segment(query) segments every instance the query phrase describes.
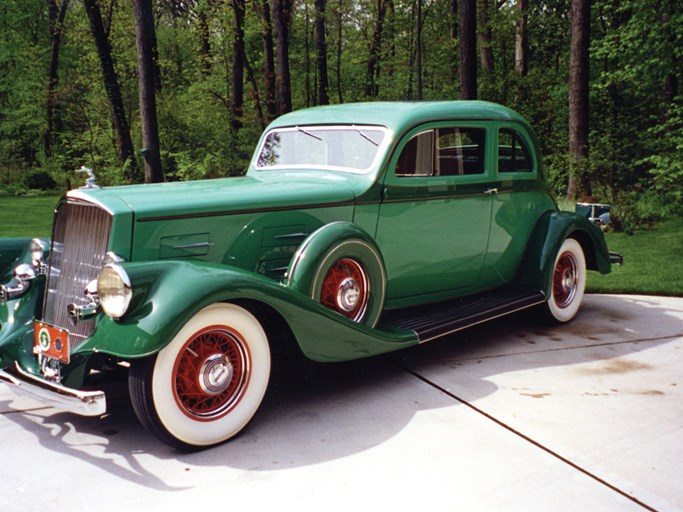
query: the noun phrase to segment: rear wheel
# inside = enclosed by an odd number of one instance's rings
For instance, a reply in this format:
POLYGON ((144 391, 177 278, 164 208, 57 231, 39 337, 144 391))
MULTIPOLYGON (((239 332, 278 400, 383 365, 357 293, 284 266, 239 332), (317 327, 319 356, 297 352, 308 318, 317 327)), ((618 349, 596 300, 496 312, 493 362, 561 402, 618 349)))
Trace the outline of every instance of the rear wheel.
POLYGON ((556 322, 563 323, 572 320, 578 312, 583 298, 586 281, 586 261, 581 245, 574 239, 568 238, 563 243, 556 257, 551 278, 551 294, 546 304, 546 310, 549 318, 556 322))
POLYGON ((267 388, 270 372, 270 351, 266 335, 257 319, 246 310, 235 304, 213 304, 200 311, 185 325, 169 344, 156 355, 136 362, 132 365, 129 381, 130 394, 135 412, 145 427, 167 444, 183 449, 193 449, 210 446, 228 440, 243 429, 258 409, 267 388))

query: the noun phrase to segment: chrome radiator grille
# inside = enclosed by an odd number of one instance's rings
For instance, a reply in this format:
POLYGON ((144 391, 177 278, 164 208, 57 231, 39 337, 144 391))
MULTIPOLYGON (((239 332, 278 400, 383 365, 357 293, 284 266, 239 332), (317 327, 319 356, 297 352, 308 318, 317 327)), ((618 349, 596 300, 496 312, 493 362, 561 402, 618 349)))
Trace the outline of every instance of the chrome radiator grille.
POLYGON ((97 278, 107 251, 112 222, 112 218, 108 213, 96 206, 88 203, 70 200, 59 205, 55 215, 52 243, 43 314, 43 321, 55 326, 67 329, 70 334, 71 351, 94 331, 95 320, 79 321, 76 325, 72 325, 66 307, 73 302, 80 306, 88 303, 83 294, 87 284, 97 278))

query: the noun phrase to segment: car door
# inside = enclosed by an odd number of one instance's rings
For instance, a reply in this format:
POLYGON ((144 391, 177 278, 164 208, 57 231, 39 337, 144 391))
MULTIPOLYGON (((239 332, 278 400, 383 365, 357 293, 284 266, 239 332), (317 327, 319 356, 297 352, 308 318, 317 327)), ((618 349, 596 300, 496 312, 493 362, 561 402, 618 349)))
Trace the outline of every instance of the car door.
POLYGON ((493 185, 497 191, 492 200, 492 220, 487 255, 480 280, 481 286, 489 288, 503 285, 514 280, 532 231, 538 219, 544 212, 556 209, 542 182, 540 164, 539 151, 532 136, 521 126, 515 123, 500 123, 492 133, 496 164, 495 181, 493 185))
POLYGON ((474 288, 485 260, 491 217, 491 195, 489 189, 492 176, 485 123, 443 123, 423 126, 408 133, 397 146, 385 175, 377 228, 376 239, 384 258, 387 272, 387 306, 391 307, 448 297, 474 288))

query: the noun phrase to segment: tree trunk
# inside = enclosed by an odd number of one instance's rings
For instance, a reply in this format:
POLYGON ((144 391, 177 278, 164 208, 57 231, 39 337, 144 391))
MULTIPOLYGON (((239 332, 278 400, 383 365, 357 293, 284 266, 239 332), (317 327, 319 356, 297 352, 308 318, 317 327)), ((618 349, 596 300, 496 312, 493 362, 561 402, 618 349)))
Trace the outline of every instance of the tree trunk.
POLYGON ((527 31, 528 17, 528 0, 517 0, 516 5, 517 12, 515 46, 515 72, 520 77, 526 77, 528 72, 528 35, 527 31))
POLYGON ((258 85, 254 73, 253 69, 248 60, 248 59, 245 53, 244 60, 244 67, 247 81, 250 83, 253 91, 253 99, 261 130, 265 130, 267 123, 264 114, 259 93, 258 85))
POLYGON ((310 22, 308 10, 308 2, 304 2, 304 35, 305 33, 304 42, 305 81, 305 96, 306 100, 305 104, 307 108, 311 106, 311 104, 315 102, 315 98, 312 98, 312 93, 311 91, 315 89, 315 85, 311 88, 311 68, 309 34, 309 30, 310 22))
POLYGON ((270 121, 277 115, 276 96, 275 63, 274 52, 273 29, 269 0, 258 0, 253 3, 261 19, 262 23, 263 55, 264 55, 263 78, 266 94, 265 100, 267 116, 270 121))
POLYGON ((459 24, 458 17, 457 0, 450 0, 449 4, 450 14, 450 36, 452 43, 451 68, 451 80, 454 81, 457 79, 459 71, 459 64, 457 52, 455 50, 457 45, 459 24))
POLYGON ((60 8, 57 5, 56 0, 48 0, 49 4, 49 27, 51 38, 51 51, 49 68, 48 73, 48 89, 46 103, 46 118, 47 124, 44 136, 44 149, 46 157, 50 157, 52 152, 52 145, 55 126, 56 96, 56 91, 58 84, 58 64, 59 50, 64 19, 67 11, 69 0, 64 0, 60 8))
POLYGON ((416 78, 416 100, 423 100, 423 79, 422 56, 422 30, 423 26, 422 11, 422 0, 416 0, 416 12, 415 19, 416 23, 415 44, 415 50, 416 56, 415 60, 416 78))
POLYGON ((134 182, 140 182, 142 178, 139 174, 128 120, 121 90, 111 51, 111 47, 103 21, 98 0, 83 0, 97 50, 102 72, 102 78, 110 109, 119 157, 121 163, 129 162, 127 178, 134 182))
POLYGON ((315 0, 316 14, 315 28, 316 34, 316 63, 318 90, 318 99, 317 103, 320 105, 325 105, 329 104, 328 87, 327 58, 327 44, 325 30, 325 22, 326 0, 315 0))
POLYGON ((292 111, 291 86, 289 59, 289 30, 293 0, 273 0, 272 6, 276 45, 277 63, 277 74, 276 78, 277 90, 277 110, 279 115, 292 111))
POLYGON ((476 41, 477 37, 476 4, 476 0, 462 0, 461 5, 460 26, 461 40, 460 63, 460 78, 461 76, 460 91, 461 99, 466 100, 473 100, 477 99, 477 72, 476 41))
POLYGON ((155 64, 154 60, 156 40, 152 4, 152 0, 133 0, 135 19, 139 90, 142 135, 144 148, 141 152, 145 163, 145 183, 162 182, 164 178, 161 164, 158 127, 156 111, 155 84, 155 64))
POLYGON ((570 70, 569 83, 569 139, 570 167, 567 195, 567 199, 574 200, 581 195, 590 195, 590 187, 581 169, 584 159, 588 156, 589 86, 590 0, 571 0, 571 14, 570 70))
POLYGON ((211 54, 210 33, 208 17, 205 9, 203 8, 199 11, 198 16, 200 43, 199 54, 200 58, 202 74, 207 75, 211 74, 212 62, 211 54))
POLYGON ((376 97, 379 93, 379 88, 377 84, 377 79, 379 76, 379 70, 381 50, 381 45, 383 29, 386 11, 386 2, 383 0, 377 0, 377 17, 373 33, 367 65, 366 95, 369 97, 376 97))
POLYGON ((336 80, 336 84, 339 104, 343 103, 341 72, 342 44, 343 12, 342 14, 343 0, 338 0, 338 7, 337 12, 338 16, 337 35, 338 40, 337 45, 336 80))
POLYGON ((671 106, 679 94, 679 83, 677 75, 683 68, 679 58, 673 49, 676 48, 676 35, 672 28, 671 19, 676 16, 676 8, 673 2, 666 2, 663 11, 660 15, 660 22, 665 26, 665 39, 667 47, 671 49, 668 53, 669 66, 663 78, 661 95, 664 109, 662 113, 661 120, 664 124, 669 120, 671 106))
POLYGON ((245 59, 244 38, 245 0, 232 0, 232 6, 235 18, 235 25, 233 35, 232 84, 231 109, 231 128, 236 133, 242 126, 244 95, 244 63, 245 59))
POLYGON ((479 24, 480 29, 479 34, 480 46, 479 51, 482 70, 487 73, 493 73, 495 68, 493 51, 492 46, 493 34, 489 23, 490 7, 490 0, 482 0, 479 5, 479 24))

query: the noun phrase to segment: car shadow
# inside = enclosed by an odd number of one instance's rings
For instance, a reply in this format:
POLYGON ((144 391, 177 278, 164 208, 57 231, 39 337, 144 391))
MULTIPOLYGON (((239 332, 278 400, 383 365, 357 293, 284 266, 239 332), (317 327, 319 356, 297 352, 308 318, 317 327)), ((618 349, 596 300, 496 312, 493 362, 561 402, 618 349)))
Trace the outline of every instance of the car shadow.
MULTIPOLYGON (((462 402, 430 385, 426 370, 440 364, 442 371, 462 372, 486 359, 497 358, 493 373, 469 372, 460 382, 463 388, 449 391, 471 403, 495 393, 498 388, 487 376, 541 367, 607 362, 612 352, 582 349, 619 344, 623 353, 632 354, 663 344, 683 335, 680 309, 670 310, 645 297, 588 296, 586 306, 571 324, 556 327, 540 325, 535 319, 535 312, 505 318, 452 335, 439 341, 378 357, 343 363, 325 364, 299 360, 286 360, 274 374, 264 403, 246 430, 229 442, 201 452, 181 453, 160 443, 143 429, 132 410, 124 381, 107 384, 109 412, 101 418, 86 418, 67 413, 51 413, 49 408, 3 413, 2 417, 33 433, 43 448, 76 458, 119 477, 151 488, 168 490, 181 488, 168 486, 144 461, 149 457, 205 467, 227 467, 255 471, 270 471, 307 466, 346 457, 369 450, 400 434, 419 412, 444 407, 463 407, 462 402), (639 317, 639 311, 646 311, 647 322, 639 317)), ((0 412, 9 410, 9 402, 0 402, 0 412)))

